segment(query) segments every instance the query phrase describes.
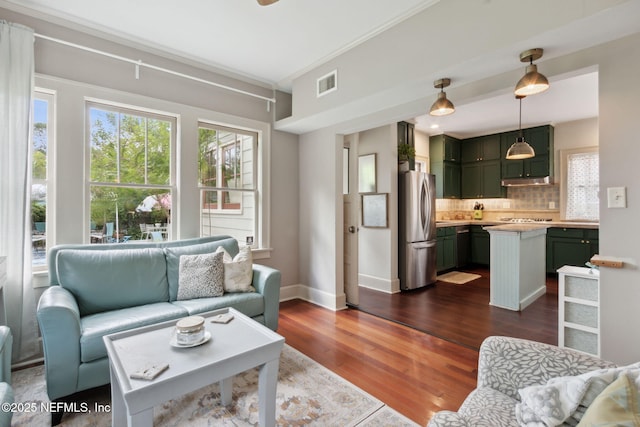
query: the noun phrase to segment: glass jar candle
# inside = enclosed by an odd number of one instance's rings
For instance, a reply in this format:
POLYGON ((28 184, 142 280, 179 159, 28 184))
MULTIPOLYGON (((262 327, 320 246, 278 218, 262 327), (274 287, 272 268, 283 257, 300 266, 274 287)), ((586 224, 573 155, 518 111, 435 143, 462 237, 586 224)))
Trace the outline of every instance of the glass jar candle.
POLYGON ((204 339, 204 325, 205 319, 201 316, 190 316, 179 320, 176 324, 176 342, 180 345, 190 345, 198 343, 204 339))

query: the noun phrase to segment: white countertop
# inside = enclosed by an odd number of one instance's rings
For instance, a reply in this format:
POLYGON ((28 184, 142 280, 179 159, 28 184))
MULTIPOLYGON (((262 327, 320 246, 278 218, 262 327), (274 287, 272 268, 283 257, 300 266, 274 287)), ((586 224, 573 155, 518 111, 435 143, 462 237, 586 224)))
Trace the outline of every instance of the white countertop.
POLYGON ((538 223, 506 223, 508 224, 503 224, 484 227, 484 229, 490 232, 495 231, 520 232, 529 232, 549 228, 549 225, 538 223))
POLYGON ((593 222, 563 221, 549 221, 543 222, 521 223, 515 223, 507 221, 493 220, 438 220, 436 223, 436 227, 447 227, 465 225, 479 225, 483 226, 504 225, 542 225, 548 227, 575 228, 599 229, 599 222, 593 222))

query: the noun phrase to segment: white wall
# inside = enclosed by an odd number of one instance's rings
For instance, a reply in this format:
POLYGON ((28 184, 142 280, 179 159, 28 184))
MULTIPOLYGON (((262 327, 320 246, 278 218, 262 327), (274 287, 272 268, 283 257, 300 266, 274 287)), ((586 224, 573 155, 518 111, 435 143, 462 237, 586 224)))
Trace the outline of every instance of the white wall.
POLYGON ((640 246, 637 239, 637 222, 640 217, 640 170, 638 163, 640 156, 640 145, 635 137, 638 131, 640 87, 637 83, 637 77, 640 73, 640 36, 636 35, 616 43, 612 43, 593 50, 599 61, 600 109, 599 122, 600 136, 600 191, 603 196, 608 187, 624 186, 627 190, 627 209, 612 209, 606 207, 606 197, 600 197, 600 251, 602 255, 620 257, 629 263, 622 269, 601 269, 602 356, 620 363, 630 363, 640 360, 640 342, 635 332, 640 324, 640 272, 637 265, 640 260, 640 246))
MULTIPOLYGON (((535 8, 525 1, 503 0, 482 1, 449 0, 441 1, 360 45, 295 79, 293 83, 293 115, 278 125, 304 132, 372 115, 401 105, 405 115, 398 116, 389 110, 387 122, 403 120, 423 114, 435 97, 438 90, 433 87, 433 80, 444 77, 452 77, 452 86, 447 89, 448 96, 460 107, 464 104, 464 98, 482 96, 482 90, 503 90, 505 79, 484 82, 485 87, 462 87, 460 82, 466 84, 513 70, 515 79, 506 80, 516 82, 522 75, 523 67, 517 59, 518 52, 537 46, 554 46, 554 32, 566 25, 573 25, 572 37, 592 40, 598 32, 598 15, 626 2, 618 0, 601 0, 597 2, 585 0, 538 0, 535 8), (331 94, 320 98, 315 97, 315 85, 317 78, 334 69, 338 69, 339 89, 331 94)), ((545 51, 545 59, 554 56, 553 51, 545 51)))
MULTIPOLYGON (((429 147, 429 136, 425 133, 416 130, 414 133, 414 139, 416 151, 416 156, 418 157, 429 158, 430 154, 429 147)), ((426 166, 428 170, 429 167, 429 163, 430 162, 426 161, 426 166)))
MULTIPOLYGON (((56 99, 57 129, 55 161, 55 182, 57 189, 55 208, 55 243, 83 243, 86 218, 84 214, 84 101, 87 96, 173 113, 179 114, 179 139, 177 204, 182 207, 176 213, 177 238, 196 237, 199 233, 198 210, 189 207, 199 205, 199 194, 196 185, 197 143, 197 119, 206 119, 261 131, 264 142, 272 147, 264 166, 269 173, 263 178, 270 182, 270 197, 263 193, 271 222, 270 230, 264 230, 269 237, 271 250, 259 262, 281 269, 283 285, 299 282, 298 265, 298 180, 298 156, 297 135, 272 130, 274 111, 268 112, 264 101, 244 96, 165 74, 143 69, 139 80, 135 79, 134 66, 58 44, 37 39, 35 65, 38 74, 36 85, 58 90, 56 99)), ((37 32, 127 57, 139 59, 149 63, 267 96, 273 96, 273 91, 258 84, 213 71, 209 68, 157 55, 73 30, 45 21, 0 8, 0 15, 3 19, 29 26, 37 32)), ((290 95, 278 94, 286 109, 290 95)))
POLYGON ((359 279, 359 284, 366 287, 391 293, 399 291, 399 285, 397 263, 397 155, 396 147, 397 142, 397 124, 392 124, 359 133, 359 155, 376 154, 377 193, 388 193, 388 212, 389 226, 385 228, 372 228, 360 226, 358 235, 359 279))
POLYGON ((291 291, 291 296, 303 298, 332 309, 343 309, 346 305, 346 297, 344 293, 342 231, 343 217, 342 210, 342 172, 343 138, 332 129, 325 129, 300 136, 299 147, 299 184, 301 190, 299 196, 299 239, 300 279, 303 286, 299 289, 291 291))
POLYGON ((595 147, 599 145, 599 139, 598 118, 587 119, 555 124, 554 129, 554 180, 557 184, 560 178, 561 158, 560 151, 578 148, 591 147, 595 147))
MULTIPOLYGON (((635 140, 640 107, 638 103, 640 88, 636 79, 640 73, 640 35, 636 34, 629 37, 595 46, 568 55, 553 57, 544 62, 545 75, 560 76, 596 68, 599 72, 599 95, 600 111, 598 120, 600 156, 600 183, 602 193, 608 187, 624 185, 627 189, 627 209, 608 209, 601 197, 600 246, 601 255, 621 257, 627 261, 626 267, 619 270, 602 268, 601 279, 602 353, 605 358, 622 363, 640 360, 640 340, 635 339, 634 328, 640 324, 640 312, 637 308, 640 300, 640 272, 637 267, 640 256, 640 247, 635 238, 635 224, 640 216, 640 169, 637 164, 640 157, 640 145, 635 140)), ((361 109, 357 120, 350 123, 347 113, 333 119, 333 126, 340 131, 355 126, 367 126, 359 130, 380 126, 393 120, 415 116, 415 109, 422 105, 422 112, 426 102, 416 103, 414 93, 406 93, 400 85, 385 109, 386 121, 373 105, 361 109)), ((386 55, 395 55, 406 39, 409 43, 415 36, 406 34, 389 43, 373 39, 367 47, 367 55, 360 56, 361 49, 348 53, 350 58, 340 58, 348 68, 358 62, 366 64, 365 57, 375 61, 384 55, 385 63, 392 62, 386 55)), ((521 71, 488 75, 484 80, 469 84, 454 95, 462 106, 466 99, 476 99, 504 87, 504 81, 517 81, 521 71)), ((334 112, 327 106, 307 105, 306 110, 310 117, 317 117, 320 122, 329 121, 334 112)), ((362 71, 359 75, 358 91, 368 82, 370 94, 379 88, 378 82, 381 78, 374 73, 370 79, 368 72, 362 71)), ((402 67, 396 67, 400 82, 405 70, 421 70, 419 61, 412 61, 417 55, 406 55, 402 67)), ((360 103, 346 94, 338 100, 350 106, 373 102, 374 96, 364 96, 360 103)), ((452 62, 432 55, 433 67, 443 73, 452 62)), ((309 223, 308 235, 338 234, 309 223)), ((534 25, 543 25, 557 18, 546 12, 547 16, 541 16, 534 25)), ((328 131, 314 131, 313 135, 322 134, 326 144, 332 144, 332 134, 328 131)), ((301 151, 301 162, 311 162, 313 158, 304 159, 307 154, 315 155, 315 151, 301 151)), ((301 265, 301 275, 305 270, 316 271, 320 265, 301 265)), ((325 248, 337 247, 339 243, 323 242, 325 248)), ((312 250, 303 246, 314 242, 301 241, 301 251, 312 250)), ((504 1, 489 3, 501 7, 506 5, 504 1)), ((305 87, 295 94, 304 98, 305 87)), ((466 41, 461 41, 457 45, 464 51, 466 41)), ((545 2, 553 11, 558 4, 545 2)), ((562 9, 570 8, 569 3, 562 2, 562 9)), ((345 79, 341 78, 341 88, 347 86, 345 79)), ((638 2, 617 2, 635 6, 638 2)), ((339 254, 335 253, 325 255, 331 259, 339 254)), ((306 192, 306 186, 302 184, 301 192, 306 192)), ((518 28, 513 28, 513 34, 518 34, 518 28)), ((339 64, 331 63, 331 70, 339 64)), ((566 141, 561 130, 560 139, 566 141)), ((575 6, 586 6, 581 1, 575 6)), ((313 142, 320 143, 320 139, 314 138, 313 142)), ((604 3, 598 3, 599 7, 606 7, 604 3)), ((304 77, 297 83, 304 84, 304 77)), ((294 96, 294 112, 297 103, 294 96)), ((385 76, 386 81, 395 80, 385 76)), ((397 35, 399 30, 390 33, 397 35)))

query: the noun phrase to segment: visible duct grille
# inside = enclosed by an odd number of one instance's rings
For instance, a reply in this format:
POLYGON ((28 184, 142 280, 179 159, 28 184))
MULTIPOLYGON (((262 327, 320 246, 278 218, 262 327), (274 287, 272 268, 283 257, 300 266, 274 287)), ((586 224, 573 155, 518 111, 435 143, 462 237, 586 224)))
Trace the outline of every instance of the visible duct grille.
POLYGON ((317 81, 317 97, 325 95, 336 90, 337 90, 337 70, 333 70, 333 71, 321 77, 317 81))

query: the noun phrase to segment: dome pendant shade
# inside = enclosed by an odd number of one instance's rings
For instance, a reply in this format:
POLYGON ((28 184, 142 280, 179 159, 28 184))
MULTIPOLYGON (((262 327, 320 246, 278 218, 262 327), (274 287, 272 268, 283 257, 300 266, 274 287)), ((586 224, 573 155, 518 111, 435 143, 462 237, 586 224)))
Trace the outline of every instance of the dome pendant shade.
POLYGON ((455 111, 454 105, 446 97, 446 93, 440 92, 438 95, 438 99, 434 102, 430 109, 429 114, 433 116, 442 116, 446 115, 451 114, 455 111))
POLYGON ((429 114, 433 116, 443 116, 451 114, 455 111, 455 108, 451 101, 447 100, 446 94, 443 90, 444 87, 448 87, 452 81, 448 78, 442 78, 434 82, 434 87, 441 89, 437 99, 432 105, 430 109, 429 114))
POLYGON ((519 101, 519 137, 517 137, 516 141, 508 150, 505 157, 508 160, 517 160, 531 158, 535 156, 535 152, 533 148, 525 140, 522 131, 521 116, 522 118, 522 100, 525 96, 516 95, 516 97, 519 101))
POLYGON ((515 95, 526 96, 537 94, 549 89, 549 83, 546 77, 538 72, 536 64, 527 65, 526 73, 518 82, 515 89, 515 95))
POLYGON ((522 52, 520 55, 520 62, 529 62, 529 64, 526 68, 526 73, 518 82, 514 90, 514 94, 517 96, 527 96, 540 93, 548 89, 550 85, 549 84, 548 79, 537 71, 537 66, 532 62, 543 56, 543 49, 539 48, 535 48, 522 52))
POLYGON ((535 156, 535 152, 533 148, 524 140, 524 137, 518 137, 516 141, 508 150, 506 154, 506 159, 511 160, 525 159, 530 158, 535 156))

